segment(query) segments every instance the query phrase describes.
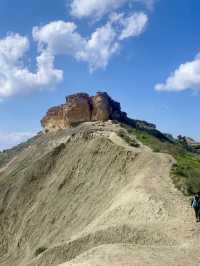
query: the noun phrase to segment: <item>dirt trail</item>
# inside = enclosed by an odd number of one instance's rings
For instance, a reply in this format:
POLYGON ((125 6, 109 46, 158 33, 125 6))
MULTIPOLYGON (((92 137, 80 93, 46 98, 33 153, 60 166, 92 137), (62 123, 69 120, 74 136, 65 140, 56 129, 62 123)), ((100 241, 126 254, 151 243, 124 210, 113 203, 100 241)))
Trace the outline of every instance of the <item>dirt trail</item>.
POLYGON ((188 200, 175 188, 169 175, 174 159, 166 154, 153 153, 150 149, 142 145, 136 148, 128 145, 117 133, 121 126, 110 123, 86 123, 80 127, 70 131, 49 135, 48 140, 41 137, 34 146, 21 154, 18 159, 18 165, 14 166, 0 183, 1 206, 4 210, 1 215, 0 229, 5 237, 0 237, 0 265, 5 266, 99 266, 168 265, 182 265, 200 266, 199 249, 200 229, 194 220, 194 215, 188 200), (36 256, 35 251, 43 246, 43 252, 36 256), (25 169, 21 167, 21 160, 26 165, 25 169), (31 166, 26 166, 31 162, 31 166))
MULTIPOLYGON (((170 155, 160 154, 153 154, 147 149, 143 149, 138 156, 138 162, 129 169, 129 175, 132 176, 132 182, 128 183, 122 190, 113 201, 111 206, 95 221, 89 225, 89 231, 105 230, 112 225, 126 225, 130 227, 133 232, 139 232, 135 239, 132 238, 129 245, 129 236, 125 241, 121 238, 121 244, 117 241, 112 244, 102 245, 85 252, 73 260, 60 265, 61 266, 86 266, 103 265, 107 266, 116 265, 114 266, 131 265, 175 265, 200 265, 200 257, 198 253, 200 236, 200 228, 194 221, 194 215, 187 199, 175 188, 169 175, 173 160, 170 155)), ((117 144, 124 147, 129 150, 133 150, 115 136, 110 137, 117 144)), ((126 230, 120 229, 117 233, 124 235, 126 230)), ((109 233, 110 228, 106 234, 109 233)))

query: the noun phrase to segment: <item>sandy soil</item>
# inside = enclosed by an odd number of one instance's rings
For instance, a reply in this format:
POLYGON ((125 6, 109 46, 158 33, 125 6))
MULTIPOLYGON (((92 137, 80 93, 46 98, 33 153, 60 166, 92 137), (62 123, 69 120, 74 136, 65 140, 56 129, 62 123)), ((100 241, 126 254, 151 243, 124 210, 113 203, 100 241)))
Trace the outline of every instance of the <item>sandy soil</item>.
POLYGON ((41 136, 35 143, 23 151, 19 155, 0 171, 0 265, 5 266, 121 266, 140 266, 147 265, 160 266, 187 265, 196 266, 200 265, 199 247, 200 239, 200 228, 195 222, 193 211, 190 207, 189 200, 176 190, 169 175, 174 159, 166 154, 153 153, 150 149, 142 145, 136 148, 128 145, 117 133, 120 129, 120 125, 109 123, 86 123, 77 128, 41 136))

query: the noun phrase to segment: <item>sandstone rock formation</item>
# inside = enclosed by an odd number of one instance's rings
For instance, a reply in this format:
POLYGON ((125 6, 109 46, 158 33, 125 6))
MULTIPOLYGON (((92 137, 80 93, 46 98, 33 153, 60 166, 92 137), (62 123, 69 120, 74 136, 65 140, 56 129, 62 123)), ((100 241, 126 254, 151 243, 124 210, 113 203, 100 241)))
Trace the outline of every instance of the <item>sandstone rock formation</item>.
POLYGON ((49 131, 61 129, 65 128, 64 113, 64 105, 60 105, 62 106, 53 107, 48 110, 47 115, 43 118, 41 122, 43 127, 46 129, 51 130, 49 131))
POLYGON ((114 120, 132 125, 140 128, 155 129, 155 125, 143 121, 133 120, 128 118, 126 113, 121 111, 121 107, 119 103, 115 101, 105 92, 97 92, 96 96, 90 96, 85 93, 80 93, 72 95, 66 97, 66 103, 62 105, 55 107, 49 109, 46 115, 42 120, 41 123, 46 132, 51 131, 55 131, 59 129, 64 129, 69 127, 74 126, 80 123, 85 122, 103 121, 114 120))
POLYGON ((110 119, 115 120, 121 121, 126 118, 126 114, 121 112, 120 104, 112 100, 107 93, 103 92, 99 92, 94 96, 90 97, 87 93, 80 93, 66 97, 66 103, 60 106, 54 107, 49 109, 45 117, 41 121, 42 125, 46 131, 51 131, 55 130, 62 129, 76 125, 82 122, 97 121, 106 121, 110 119))

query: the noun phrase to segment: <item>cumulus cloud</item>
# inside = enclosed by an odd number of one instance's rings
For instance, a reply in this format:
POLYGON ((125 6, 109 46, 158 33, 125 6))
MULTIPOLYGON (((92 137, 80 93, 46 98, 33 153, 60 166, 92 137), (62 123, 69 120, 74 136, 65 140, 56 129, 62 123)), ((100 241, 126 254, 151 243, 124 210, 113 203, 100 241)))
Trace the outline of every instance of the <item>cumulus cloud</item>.
POLYGON ((180 65, 177 70, 174 71, 167 79, 165 83, 160 83, 155 86, 155 90, 160 91, 183 91, 188 89, 192 89, 196 91, 200 89, 200 54, 198 54, 194 59, 194 60, 180 65))
POLYGON ((110 20, 113 24, 117 23, 119 24, 118 28, 117 26, 119 32, 118 39, 122 41, 123 40, 127 38, 134 37, 135 37, 141 34, 145 28, 146 25, 148 21, 148 19, 147 15, 142 12, 138 13, 136 13, 136 12, 131 15, 127 16, 126 17, 124 13, 115 13, 111 14, 110 19, 110 20), (120 25, 120 30, 119 31, 119 27, 120 25))
POLYGON ((114 29, 110 23, 98 28, 93 32, 89 38, 84 37, 77 32, 77 27, 74 23, 70 22, 59 21, 55 21, 48 24, 42 27, 35 27, 33 30, 33 34, 34 40, 38 42, 40 47, 43 51, 47 51, 53 55, 70 55, 74 57, 77 61, 83 61, 88 63, 91 71, 100 68, 105 67, 107 64, 109 59, 113 53, 117 51, 118 45, 115 41, 116 39, 116 33, 114 29))
POLYGON ((23 60, 25 55, 29 48, 29 40, 25 37, 18 34, 11 34, 6 37, 0 40, 0 99, 12 96, 21 93, 27 93, 33 90, 40 89, 44 87, 49 87, 53 86, 58 82, 62 80, 62 71, 58 70, 54 68, 54 56, 47 51, 43 51, 36 59, 37 63, 37 70, 34 74, 25 66, 23 60))
POLYGON ((117 35, 115 30, 110 23, 107 23, 106 25, 96 29, 96 31, 92 34, 90 38, 86 43, 86 45, 83 50, 78 51, 76 58, 79 60, 81 60, 89 63, 90 70, 91 72, 99 68, 105 68, 113 54, 117 52, 119 48, 119 44, 116 38, 117 35))
POLYGON ((35 60, 36 67, 30 66, 36 71, 31 71, 26 62, 27 57, 30 47, 30 43, 27 37, 12 33, 0 40, 0 101, 5 98, 20 94, 27 94, 33 91, 54 87, 63 80, 63 71, 55 67, 55 60, 57 55, 69 55, 79 62, 84 62, 88 64, 90 73, 100 68, 105 68, 108 64, 113 55, 119 53, 122 43, 125 39, 138 36, 144 31, 148 18, 146 14, 142 12, 129 12, 129 16, 125 13, 118 13, 113 11, 127 3, 133 3, 140 2, 150 6, 155 0, 80 0, 73 0, 71 3, 71 11, 74 16, 81 17, 95 15, 100 17, 105 14, 109 14, 105 23, 97 28, 88 36, 84 36, 79 33, 77 25, 73 22, 67 22, 60 20, 52 22, 42 26, 37 26, 32 29, 32 33, 33 39, 36 43, 38 48, 35 60))
POLYGON ((47 24, 41 27, 34 27, 32 32, 34 40, 39 43, 39 48, 41 49, 48 48, 48 51, 55 55, 62 54, 66 54, 66 52, 70 54, 74 54, 78 50, 83 49, 84 45, 85 47, 86 42, 77 31, 77 27, 75 23, 71 22, 58 21, 54 21, 47 24))
POLYGON ((3 39, 0 39, 0 52, 1 58, 7 60, 7 62, 13 63, 15 62, 24 55, 24 53, 28 50, 29 46, 29 40, 25 37, 23 37, 18 34, 12 34, 3 39))
POLYGON ((112 56, 119 51, 121 41, 127 38, 136 36, 142 33, 148 20, 147 16, 143 13, 135 13, 127 17, 123 14, 113 14, 105 25, 98 28, 92 33, 90 37, 84 37, 77 31, 77 27, 74 22, 55 21, 41 27, 34 27, 33 32, 33 39, 39 43, 39 48, 44 52, 50 53, 54 56, 59 55, 71 55, 78 61, 88 62, 89 66, 91 72, 99 68, 105 68, 112 56))
POLYGON ((71 9, 71 14, 75 17, 79 18, 90 17, 100 18, 105 15, 117 10, 125 4, 127 3, 132 4, 139 2, 139 3, 143 3, 149 8, 153 6, 154 0, 72 0, 70 7, 71 9))
POLYGON ((8 133, 0 132, 0 150, 7 149, 8 149, 21 143, 24 142, 35 135, 34 133, 26 132, 16 132, 8 133))

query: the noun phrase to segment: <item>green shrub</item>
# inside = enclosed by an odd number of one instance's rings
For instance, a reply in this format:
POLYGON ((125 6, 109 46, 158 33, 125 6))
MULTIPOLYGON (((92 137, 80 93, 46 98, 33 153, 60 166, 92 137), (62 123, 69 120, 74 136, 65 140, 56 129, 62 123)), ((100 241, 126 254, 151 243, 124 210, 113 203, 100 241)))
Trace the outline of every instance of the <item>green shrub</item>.
POLYGON ((173 143, 169 141, 165 140, 161 140, 153 135, 152 135, 147 131, 133 128, 125 126, 129 133, 135 135, 139 141, 148 146, 155 152, 159 152, 171 154, 176 160, 176 164, 172 167, 171 173, 172 179, 176 187, 180 190, 186 195, 190 195, 196 192, 200 191, 200 155, 191 152, 183 145, 177 142, 173 143))

